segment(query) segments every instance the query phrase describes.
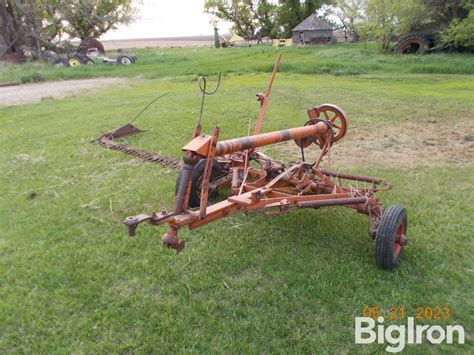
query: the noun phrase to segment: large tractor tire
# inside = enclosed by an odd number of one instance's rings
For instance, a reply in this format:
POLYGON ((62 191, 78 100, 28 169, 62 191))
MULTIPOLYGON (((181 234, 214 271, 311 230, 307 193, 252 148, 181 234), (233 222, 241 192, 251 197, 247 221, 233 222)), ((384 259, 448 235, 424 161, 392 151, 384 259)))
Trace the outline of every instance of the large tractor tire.
POLYGON ((412 34, 402 38, 398 41, 394 48, 394 54, 415 54, 420 55, 425 53, 429 48, 430 43, 424 36, 417 34, 412 34))

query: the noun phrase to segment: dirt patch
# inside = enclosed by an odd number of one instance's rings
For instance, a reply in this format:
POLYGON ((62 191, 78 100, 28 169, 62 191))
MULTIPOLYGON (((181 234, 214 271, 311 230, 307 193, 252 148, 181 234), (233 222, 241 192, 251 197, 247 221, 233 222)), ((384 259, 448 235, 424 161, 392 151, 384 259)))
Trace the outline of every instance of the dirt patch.
MULTIPOLYGON (((334 146, 331 152, 332 162, 339 167, 365 166, 384 167, 428 167, 458 164, 465 165, 474 163, 474 142, 470 139, 474 134, 474 120, 464 119, 454 124, 439 120, 431 120, 420 122, 404 122, 397 125, 348 128, 348 132, 344 140, 334 146)), ((300 155, 300 149, 291 141, 280 144, 275 147, 279 159, 285 156, 296 160, 300 155)), ((309 161, 311 154, 315 154, 312 146, 304 151, 309 161)))
POLYGON ((18 85, 19 86, 0 87, 0 106, 22 105, 23 104, 38 102, 45 98, 63 98, 72 94, 78 94, 78 91, 102 88, 106 86, 117 85, 121 85, 126 83, 127 79, 121 78, 101 78, 99 79, 92 79, 70 80, 48 82, 18 85))
POLYGON ((196 37, 190 36, 192 37, 164 38, 133 39, 127 40, 101 40, 106 50, 112 50, 128 48, 132 49, 135 48, 155 48, 190 47, 194 47, 199 46, 212 47, 214 43, 214 39, 213 36, 200 36, 196 37))

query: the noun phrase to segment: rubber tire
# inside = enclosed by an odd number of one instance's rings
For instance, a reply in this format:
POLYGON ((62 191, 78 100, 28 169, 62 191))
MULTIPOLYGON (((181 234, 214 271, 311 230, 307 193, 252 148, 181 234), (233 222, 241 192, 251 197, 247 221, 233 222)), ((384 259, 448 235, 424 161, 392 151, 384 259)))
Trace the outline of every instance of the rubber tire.
POLYGON ((129 56, 125 55, 122 55, 117 58, 117 64, 122 65, 130 65, 134 63, 133 59, 129 56), (122 63, 122 59, 128 59, 129 63, 122 63))
POLYGON ((55 52, 48 50, 44 51, 44 52, 42 56, 44 62, 51 64, 55 64, 59 57, 55 52))
POLYGON ((89 65, 94 64, 93 60, 89 57, 85 55, 80 54, 76 54, 75 57, 80 60, 81 64, 85 65, 89 65))
POLYGON ((63 58, 60 58, 56 59, 53 63, 53 64, 55 67, 59 67, 68 66, 67 59, 63 58))
POLYGON ((376 237, 376 249, 375 254, 376 264, 383 269, 392 270, 400 260, 404 247, 402 246, 397 256, 394 256, 394 252, 393 248, 394 242, 398 228, 403 222, 405 225, 405 233, 408 226, 407 219, 407 213, 405 209, 396 205, 391 205, 385 210, 377 230, 376 237))
POLYGON ((418 34, 411 34, 400 39, 395 46, 393 50, 394 54, 400 54, 398 55, 406 54, 410 54, 421 55, 425 53, 428 50, 430 42, 422 35, 418 34), (404 51, 406 47, 412 43, 418 43, 416 42, 420 43, 420 48, 418 49, 416 53, 405 53, 404 51))
MULTIPOLYGON (((200 198, 197 193, 198 187, 199 178, 204 174, 205 166, 206 159, 201 159, 196 165, 193 170, 192 174, 190 195, 188 203, 188 207, 192 208, 200 206, 200 198)), ((213 177, 217 177, 221 175, 222 171, 219 164, 216 160, 213 160, 212 170, 211 175, 211 182, 213 177)), ((176 181, 175 194, 176 196, 178 189, 181 179, 181 170, 176 181)), ((218 192, 214 191, 209 197, 209 199, 213 199, 217 197, 218 192)))
POLYGON ((82 63, 81 59, 76 56, 71 56, 73 57, 69 57, 66 59, 67 65, 68 67, 72 67, 81 66, 82 64, 82 63), (76 60, 77 65, 72 65, 71 62, 72 60, 76 60))

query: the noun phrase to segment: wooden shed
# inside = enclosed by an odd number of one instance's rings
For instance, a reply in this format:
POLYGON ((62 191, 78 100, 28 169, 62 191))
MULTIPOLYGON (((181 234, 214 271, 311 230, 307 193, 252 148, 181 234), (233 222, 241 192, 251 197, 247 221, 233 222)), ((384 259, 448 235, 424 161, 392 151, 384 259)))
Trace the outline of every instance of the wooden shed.
POLYGON ((292 39, 294 45, 303 44, 324 44, 329 43, 333 35, 333 30, 330 25, 318 18, 315 13, 304 20, 292 30, 292 39))

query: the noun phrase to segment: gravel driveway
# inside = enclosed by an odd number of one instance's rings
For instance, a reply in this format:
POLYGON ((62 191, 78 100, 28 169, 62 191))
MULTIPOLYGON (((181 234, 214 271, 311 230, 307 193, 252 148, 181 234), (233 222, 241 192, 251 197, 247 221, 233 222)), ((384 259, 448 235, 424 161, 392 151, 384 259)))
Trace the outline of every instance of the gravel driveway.
POLYGON ((100 78, 96 79, 67 80, 28 84, 0 87, 0 107, 5 106, 20 105, 30 103, 39 102, 44 98, 65 98, 63 97, 73 94, 77 94, 79 90, 96 89, 114 85, 122 85, 126 83, 127 79, 121 78, 100 78))

